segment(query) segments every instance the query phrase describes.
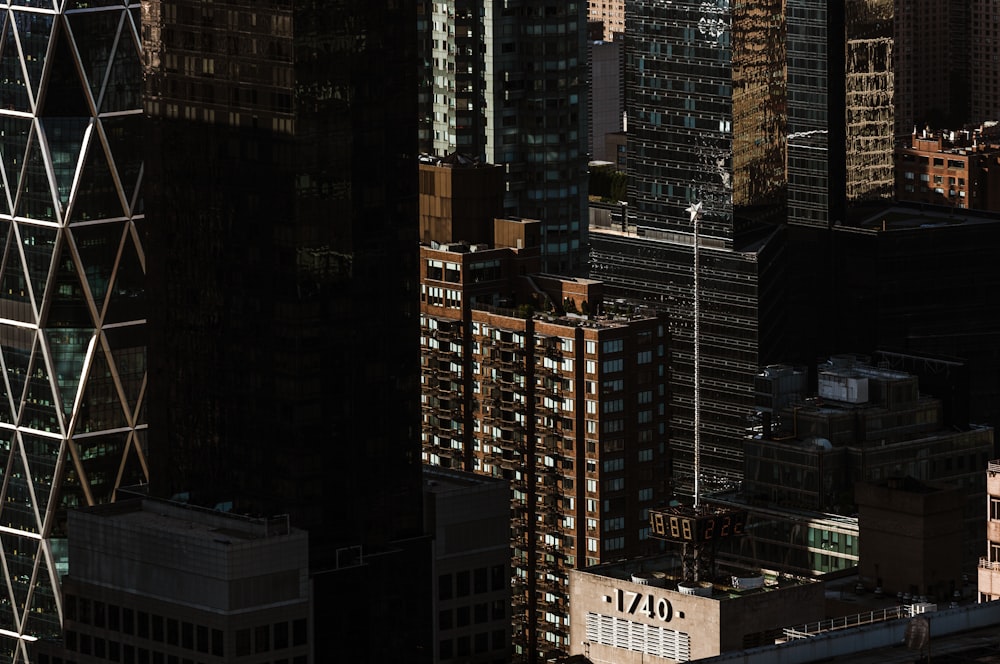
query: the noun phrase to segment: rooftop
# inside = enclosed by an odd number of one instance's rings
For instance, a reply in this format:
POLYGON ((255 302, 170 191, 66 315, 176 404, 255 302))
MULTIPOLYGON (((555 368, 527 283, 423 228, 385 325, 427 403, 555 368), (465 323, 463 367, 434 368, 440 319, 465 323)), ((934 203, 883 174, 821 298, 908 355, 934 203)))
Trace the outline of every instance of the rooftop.
POLYGON ((687 594, 699 594, 717 601, 733 600, 750 595, 770 592, 785 588, 801 586, 816 583, 815 579, 799 577, 768 570, 753 570, 731 566, 719 566, 718 573, 711 582, 699 582, 683 581, 680 559, 672 554, 632 559, 602 564, 584 569, 579 573, 634 582, 646 585, 651 585, 687 594), (685 592, 687 588, 700 588, 702 592, 685 592))
POLYGON ((187 539, 197 538, 207 542, 229 540, 249 541, 288 535, 296 532, 290 527, 288 515, 267 518, 238 515, 168 501, 142 498, 85 508, 82 513, 119 522, 134 530, 153 530, 159 532, 174 533, 187 539))

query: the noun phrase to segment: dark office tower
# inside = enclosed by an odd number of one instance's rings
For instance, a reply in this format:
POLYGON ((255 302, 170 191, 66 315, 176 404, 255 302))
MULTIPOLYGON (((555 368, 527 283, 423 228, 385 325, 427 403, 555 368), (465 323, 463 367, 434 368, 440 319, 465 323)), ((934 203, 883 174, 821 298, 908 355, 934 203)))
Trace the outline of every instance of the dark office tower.
POLYGON ((626 62, 630 189, 629 219, 641 226, 688 234, 692 231, 688 205, 702 202, 701 234, 729 248, 744 219, 758 208, 782 203, 784 193, 785 67, 783 1, 731 4, 723 0, 713 3, 684 0, 666 4, 657 0, 634 0, 627 7, 626 62))
POLYGON ((546 270, 556 273, 577 272, 585 270, 587 231, 587 5, 583 0, 540 3, 529 0, 451 0, 421 3, 422 68, 420 150, 441 157, 459 151, 505 167, 508 186, 504 201, 505 215, 536 219, 543 222, 543 260, 546 270))
POLYGON ((138 2, 88 9, 89 3, 21 2, 0 10, 0 232, 2 252, 0 271, 0 443, 4 481, 0 493, 0 544, 4 583, 0 598, 0 662, 26 662, 26 642, 59 635, 61 620, 58 580, 66 566, 65 509, 113 500, 116 487, 146 479, 144 393, 146 371, 144 270, 145 256, 139 232, 143 216, 140 188, 142 165, 136 135, 141 113, 139 90, 138 2))
POLYGON ((316 603, 317 661, 420 661, 430 649, 418 650, 427 618, 427 551, 412 552, 422 531, 416 270, 417 198, 416 12, 412 3, 393 0, 249 0, 214 2, 144 2, 145 109, 148 115, 149 227, 150 322, 150 415, 157 437, 150 441, 153 489, 160 495, 186 494, 192 502, 211 505, 233 501, 235 511, 290 515, 292 524, 308 530, 316 603))
POLYGON ((845 143, 845 124, 830 119, 845 116, 844 97, 844 68, 845 48, 836 46, 840 41, 836 36, 844 34, 843 11, 830 5, 830 0, 787 0, 788 124, 787 150, 788 194, 788 219, 790 223, 825 228, 844 220, 845 184, 845 150, 837 148, 845 143))
POLYGON ((694 477, 694 301, 692 204, 701 203, 699 268, 702 478, 716 487, 738 481, 742 474, 742 441, 753 411, 753 376, 781 344, 784 235, 773 223, 784 221, 785 50, 783 1, 747 3, 635 0, 626 6, 626 81, 630 186, 627 224, 620 230, 591 228, 591 275, 604 281, 609 297, 643 300, 669 314, 670 424, 665 437, 673 453, 673 476, 678 492, 691 493, 694 477))

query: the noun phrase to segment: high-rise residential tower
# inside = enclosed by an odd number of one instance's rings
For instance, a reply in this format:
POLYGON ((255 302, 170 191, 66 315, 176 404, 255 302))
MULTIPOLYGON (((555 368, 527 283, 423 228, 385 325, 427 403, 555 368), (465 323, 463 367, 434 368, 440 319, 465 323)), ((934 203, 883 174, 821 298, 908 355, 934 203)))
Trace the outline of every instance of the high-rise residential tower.
POLYGON ((0 445, 4 480, 0 489, 0 551, 3 582, 0 594, 0 662, 27 662, 26 642, 59 636, 62 614, 58 577, 66 571, 66 508, 111 501, 118 486, 146 481, 145 401, 146 376, 143 222, 140 81, 139 1, 114 3, 4 2, 0 8, 0 247, 0 393, 0 445))
POLYGON ((507 183, 503 214, 541 220, 543 231, 543 258, 546 270, 559 273, 584 270, 587 229, 587 4, 581 0, 540 4, 526 0, 449 0, 445 2, 421 2, 420 30, 424 72, 420 95, 420 150, 441 157, 459 151, 505 168, 507 183))
POLYGON ((418 661, 429 656, 429 549, 422 541, 417 284, 417 156, 416 13, 412 3, 389 0, 230 0, 218 2, 154 1, 144 3, 145 110, 149 117, 150 231, 149 289, 151 302, 150 373, 151 483, 157 495, 183 495, 200 504, 233 503, 237 512, 290 515, 292 525, 309 531, 311 572, 316 595, 316 661, 418 661))

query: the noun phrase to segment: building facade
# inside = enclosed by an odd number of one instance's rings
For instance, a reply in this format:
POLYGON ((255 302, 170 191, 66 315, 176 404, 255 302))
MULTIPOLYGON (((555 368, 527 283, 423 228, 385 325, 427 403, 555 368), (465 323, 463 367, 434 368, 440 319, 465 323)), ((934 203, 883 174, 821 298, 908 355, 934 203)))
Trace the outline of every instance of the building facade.
MULTIPOLYGON (((699 267, 701 351, 701 462, 703 486, 715 491, 735 486, 743 476, 743 441, 754 420, 753 378, 760 364, 782 353, 785 243, 783 230, 765 228, 757 235, 743 237, 736 252, 701 243, 699 267)), ((632 298, 665 312, 670 323, 669 374, 669 433, 675 489, 687 493, 694 489, 694 413, 693 238, 629 226, 625 233, 614 227, 591 228, 591 275, 604 280, 608 299, 632 298)))
POLYGON ((507 662, 511 660, 510 487, 504 480, 438 467, 424 466, 424 487, 425 523, 433 533, 432 616, 434 623, 434 662, 443 664, 454 661, 488 664, 507 662))
POLYGON ((579 278, 561 278, 537 273, 540 260, 538 221, 496 220, 494 243, 421 246, 421 311, 423 358, 424 463, 465 470, 507 480, 512 488, 510 548, 513 577, 514 656, 529 662, 566 652, 569 645, 567 570, 658 549, 658 543, 649 540, 645 511, 670 497, 665 360, 668 338, 663 319, 653 316, 601 309, 601 283, 579 278))
POLYGON ((582 655, 595 662, 672 664, 770 644, 782 635, 782 628, 822 619, 824 615, 823 583, 758 570, 722 569, 709 581, 695 583, 684 580, 671 557, 662 556, 607 564, 571 572, 572 636, 572 654, 582 655))
POLYGON ((42 664, 96 664, 100 662, 145 662, 196 661, 212 664, 236 661, 285 661, 291 664, 306 664, 311 661, 313 632, 307 534, 290 527, 287 518, 250 518, 187 507, 163 501, 133 499, 76 511, 70 516, 70 567, 64 582, 64 648, 54 649, 50 643, 38 641, 32 661, 42 664))
POLYGON ((541 220, 544 240, 542 250, 546 270, 560 274, 585 270, 588 130, 587 4, 574 1, 540 6, 526 0, 451 0, 421 3, 420 29, 424 66, 420 98, 420 151, 441 157, 458 151, 504 167, 507 181, 503 214, 541 220))
POLYGON ((623 40, 615 41, 588 42, 588 54, 590 89, 588 97, 589 131, 589 157, 591 161, 603 161, 616 162, 617 154, 607 150, 606 137, 610 134, 616 134, 623 130, 624 107, 624 47, 623 40))
POLYGON ((986 515, 987 531, 986 554, 980 558, 978 573, 979 602, 986 602, 1000 599, 1000 462, 993 460, 988 463, 986 484, 987 496, 987 511, 986 515))
POLYGON ((603 29, 602 39, 609 42, 622 40, 626 29, 625 13, 626 9, 626 0, 588 0, 588 21, 593 22, 599 22, 603 29))
POLYGON ((674 454, 674 479, 679 490, 691 492, 694 478, 694 219, 698 220, 700 267, 701 375, 712 382, 702 393, 705 477, 721 484, 738 480, 742 469, 741 441, 750 412, 752 364, 768 352, 757 344, 778 343, 780 306, 771 296, 781 285, 784 237, 776 225, 784 219, 785 175, 785 23, 781 3, 744 4, 637 1, 627 3, 626 94, 629 189, 623 224, 591 229, 591 277, 604 281, 609 298, 640 301, 665 313, 672 324, 669 364, 671 403, 670 441, 674 454))
POLYGON ((148 480, 145 401, 146 376, 144 211, 142 189, 143 156, 140 148, 141 94, 139 2, 123 2, 114 6, 56 3, 5 3, 0 12, 3 24, 0 129, 0 233, 3 250, 0 289, 0 391, 0 429, 5 469, 0 509, 0 544, 4 552, 5 591, 0 594, 0 662, 26 662, 26 642, 58 637, 64 614, 58 579, 66 570, 66 510, 111 501, 118 487, 148 480))
POLYGON ((996 212, 1000 212, 1000 144, 997 134, 984 135, 981 130, 931 134, 914 132, 906 143, 898 144, 895 152, 896 166, 896 200, 996 212))
POLYGON ((963 27, 968 31, 969 91, 970 108, 968 120, 974 124, 1000 120, 1000 64, 993 58, 994 52, 993 45, 1000 22, 994 5, 987 0, 968 0, 967 11, 968 20, 963 27))
POLYGON ((423 535, 419 435, 419 379, 416 246, 417 240, 417 18, 415 5, 387 0, 341 0, 319 3, 237 0, 209 3, 190 1, 143 3, 144 106, 148 119, 146 138, 151 218, 148 286, 156 305, 150 308, 150 399, 152 488, 155 495, 184 497, 200 506, 232 503, 237 512, 290 514, 293 525, 308 531, 317 620, 329 626, 316 635, 317 660, 387 661, 393 657, 423 662, 431 658, 429 600, 430 547, 423 535), (343 596, 378 597, 379 601, 342 602, 343 596), (395 630, 382 629, 391 609, 395 630))

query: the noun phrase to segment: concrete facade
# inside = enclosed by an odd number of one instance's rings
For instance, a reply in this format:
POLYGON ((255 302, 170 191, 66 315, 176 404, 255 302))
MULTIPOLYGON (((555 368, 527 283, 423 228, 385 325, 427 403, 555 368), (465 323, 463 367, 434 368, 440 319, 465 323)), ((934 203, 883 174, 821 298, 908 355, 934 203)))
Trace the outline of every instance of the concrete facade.
POLYGON ((822 619, 824 591, 821 583, 768 573, 737 571, 715 583, 689 584, 679 581, 669 557, 608 564, 571 572, 571 654, 585 655, 593 664, 666 664, 710 657, 725 652, 774 642, 784 627, 822 619), (700 594, 689 594, 686 590, 694 586, 700 594))
POLYGON ((987 546, 986 555, 981 558, 978 569, 978 585, 980 602, 994 601, 1000 599, 1000 461, 995 460, 988 463, 987 478, 987 546))
POLYGON ((456 659, 469 664, 509 661, 511 648, 509 536, 510 520, 510 489, 506 482, 473 474, 424 466, 424 487, 425 522, 433 537, 433 580, 434 662, 448 662, 456 659))
POLYGON ((278 658, 293 664, 312 663, 312 594, 308 571, 308 534, 289 527, 287 518, 248 518, 147 499, 135 499, 71 512, 69 518, 70 568, 63 585, 65 606, 64 650, 39 641, 35 660, 40 664, 87 664, 101 662, 162 662, 195 661, 216 664, 233 661, 270 662, 278 658))
POLYGON ((863 544, 859 570, 861 577, 871 580, 886 593, 893 594, 901 592, 928 596, 934 601, 947 601, 962 584, 962 566, 963 510, 966 497, 960 487, 920 482, 909 477, 899 477, 876 483, 858 483, 854 490, 859 512, 859 526, 863 544))

